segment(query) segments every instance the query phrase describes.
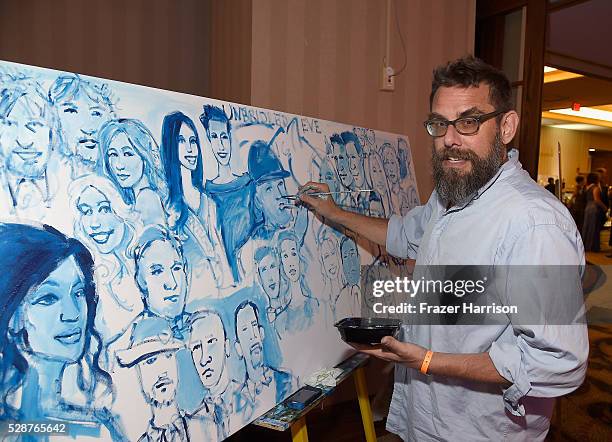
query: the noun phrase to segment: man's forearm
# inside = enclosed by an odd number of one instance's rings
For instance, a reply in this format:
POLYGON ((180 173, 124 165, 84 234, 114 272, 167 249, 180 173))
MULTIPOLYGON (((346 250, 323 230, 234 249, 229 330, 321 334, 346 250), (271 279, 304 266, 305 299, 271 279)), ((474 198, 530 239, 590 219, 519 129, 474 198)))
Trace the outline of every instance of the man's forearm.
MULTIPOLYGON (((488 353, 463 354, 434 352, 427 371, 428 374, 448 377, 459 378, 475 382, 505 385, 511 384, 498 373, 488 353)), ((420 370, 427 352, 427 348, 408 342, 403 342, 388 336, 382 339, 381 346, 373 346, 362 344, 351 343, 352 346, 362 352, 384 360, 402 364, 416 370, 420 370)))
POLYGON ((329 186, 324 183, 309 182, 299 188, 298 195, 300 200, 298 204, 305 204, 319 216, 327 220, 333 224, 338 224, 375 243, 381 246, 386 246, 388 220, 366 216, 344 210, 337 206, 332 198, 319 198, 316 194, 326 193, 330 192, 329 186))
MULTIPOLYGON (((488 353, 466 354, 434 353, 428 371, 429 374, 460 378, 476 382, 489 383, 504 385, 510 385, 510 382, 500 375, 496 369, 488 353)), ((420 367, 413 367, 419 369, 420 367)))
POLYGON ((387 230, 388 224, 388 219, 371 217, 340 209, 338 210, 331 219, 331 221, 338 223, 359 235, 379 245, 384 246, 386 245, 387 230))

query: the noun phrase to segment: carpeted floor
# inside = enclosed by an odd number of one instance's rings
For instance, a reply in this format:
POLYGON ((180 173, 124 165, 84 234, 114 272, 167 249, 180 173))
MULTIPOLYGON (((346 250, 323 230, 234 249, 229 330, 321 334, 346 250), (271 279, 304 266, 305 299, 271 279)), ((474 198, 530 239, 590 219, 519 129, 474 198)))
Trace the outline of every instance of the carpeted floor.
POLYGON ((547 441, 612 441, 612 324, 589 325, 590 353, 586 381, 578 390, 558 400, 547 441))

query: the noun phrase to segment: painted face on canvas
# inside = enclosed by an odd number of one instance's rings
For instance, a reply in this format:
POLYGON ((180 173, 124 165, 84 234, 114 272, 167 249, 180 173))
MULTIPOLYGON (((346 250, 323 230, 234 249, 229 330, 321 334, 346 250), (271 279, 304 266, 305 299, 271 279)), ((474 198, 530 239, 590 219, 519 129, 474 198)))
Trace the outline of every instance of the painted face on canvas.
POLYGON ((276 179, 263 182, 257 185, 255 198, 257 199, 257 205, 261 208, 266 224, 277 227, 284 227, 291 221, 292 217, 290 210, 287 207, 287 200, 283 198, 287 193, 284 179, 276 179))
POLYGON ((383 163, 384 169, 389 180, 390 184, 394 185, 399 184, 400 178, 400 170, 398 158, 392 148, 383 149, 383 163))
POLYGON ((355 184, 356 188, 362 188, 365 183, 365 177, 363 161, 362 155, 358 151, 354 141, 348 141, 345 145, 346 152, 349 162, 349 168, 355 184))
POLYGON ((119 132, 112 140, 106 153, 111 172, 115 177, 120 186, 124 188, 129 188, 133 187, 141 180, 144 170, 144 163, 138 152, 124 132, 119 132))
POLYGON ((344 272, 348 283, 352 285, 357 285, 360 281, 360 263, 358 250, 355 242, 351 240, 346 240, 342 242, 341 249, 342 263, 344 272))
POLYGON ((340 189, 337 177, 336 172, 328 163, 328 162, 324 160, 321 165, 320 170, 320 177, 321 181, 325 182, 329 187, 331 192, 336 192, 340 191, 340 189))
POLYGON ((331 239, 327 239, 323 241, 321 247, 321 251, 323 263, 324 270, 326 273, 328 278, 333 279, 338 278, 338 273, 340 269, 340 259, 338 253, 337 243, 331 239))
POLYGON ((374 189, 381 193, 387 193, 382 190, 386 189, 387 183, 387 178, 381 159, 379 155, 374 154, 369 157, 370 175, 374 189))
POLYGON ((227 123, 214 120, 209 121, 208 135, 211 145, 212 151, 216 160, 220 165, 225 166, 229 164, 231 157, 231 146, 230 135, 228 131, 227 123))
POLYGON ((285 275, 291 282, 298 282, 300 275, 300 268, 299 249, 295 240, 289 239, 284 239, 280 245, 280 249, 282 268, 285 275))
POLYGON ((350 170, 350 165, 346 150, 343 144, 336 143, 332 143, 333 149, 333 155, 335 162, 336 168, 340 181, 344 187, 349 188, 354 185, 354 180, 350 170))
POLYGON ((76 202, 77 208, 79 215, 79 221, 83 231, 87 237, 94 245, 100 253, 105 254, 111 253, 121 244, 125 231, 125 227, 124 220, 117 215, 113 210, 111 202, 108 197, 94 186, 89 186, 85 188, 76 202))
POLYGON ((6 160, 6 168, 13 175, 25 178, 32 179, 41 178, 45 174, 51 151, 50 141, 51 137, 51 129, 48 124, 37 112, 32 112, 39 106, 27 94, 17 100, 12 110, 6 117, 0 118, 0 147, 3 155, 6 160))
POLYGON ((108 109, 89 98, 86 93, 80 91, 72 98, 59 103, 58 110, 62 123, 62 128, 64 132, 65 140, 69 148, 78 159, 91 167, 95 167, 99 160, 99 148, 98 131, 103 123, 109 120, 110 116, 108 109))
POLYGON ((170 241, 156 240, 141 255, 138 266, 138 271, 145 285, 147 304, 150 311, 156 315, 170 319, 175 318, 183 312, 185 304, 187 286, 185 268, 181 257, 170 241))
POLYGON ((220 317, 217 314, 211 313, 193 322, 190 346, 194 363, 204 387, 209 389, 217 385, 224 370, 226 357, 226 341, 222 322, 220 317))
POLYGON ((195 132, 187 125, 182 123, 178 137, 178 156, 180 164, 189 171, 195 170, 198 164, 199 148, 195 132))
POLYGON ((178 378, 175 351, 161 351, 144 359, 137 364, 142 389, 147 399, 150 403, 154 401, 159 404, 168 404, 175 399, 178 378))
POLYGON ((371 199, 369 203, 369 212, 370 216, 379 217, 384 217, 385 215, 384 208, 381 200, 379 199, 371 199))
POLYGON ((28 294, 17 311, 18 318, 17 322, 22 323, 27 336, 27 344, 29 352, 42 358, 70 363, 78 361, 84 352, 85 338, 87 322, 87 307, 83 274, 73 256, 66 259, 37 287, 28 294))
POLYGON ((270 298, 278 298, 280 291, 280 268, 278 264, 278 260, 271 254, 264 256, 257 265, 261 285, 266 294, 270 298))
POLYGON ((236 324, 238 344, 246 363, 247 372, 250 372, 263 366, 263 335, 254 310, 252 306, 248 304, 238 312, 236 319, 236 324))

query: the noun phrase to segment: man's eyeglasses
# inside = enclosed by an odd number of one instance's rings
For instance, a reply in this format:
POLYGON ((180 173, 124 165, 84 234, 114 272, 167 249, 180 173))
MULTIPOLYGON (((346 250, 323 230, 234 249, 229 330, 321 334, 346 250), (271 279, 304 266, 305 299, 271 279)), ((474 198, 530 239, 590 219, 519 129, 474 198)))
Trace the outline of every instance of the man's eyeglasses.
POLYGON ((462 135, 472 135, 477 133, 481 124, 484 122, 505 112, 506 111, 499 110, 489 113, 477 116, 463 117, 451 121, 444 119, 440 119, 436 118, 425 121, 424 126, 431 137, 440 137, 445 135, 449 126, 450 125, 454 126, 458 133, 462 135))

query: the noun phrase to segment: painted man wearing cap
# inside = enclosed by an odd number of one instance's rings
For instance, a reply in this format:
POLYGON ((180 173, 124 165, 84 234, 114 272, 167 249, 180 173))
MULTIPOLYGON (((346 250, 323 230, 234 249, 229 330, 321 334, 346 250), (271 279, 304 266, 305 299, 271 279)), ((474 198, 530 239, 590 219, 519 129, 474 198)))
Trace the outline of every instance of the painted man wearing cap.
POLYGON ((396 363, 394 391, 386 428, 406 440, 431 441, 449 440, 474 441, 540 441, 545 439, 556 398, 574 391, 584 380, 589 346, 586 324, 572 321, 579 309, 566 311, 571 318, 562 323, 549 321, 548 313, 558 307, 562 314, 568 303, 575 306, 583 303, 579 274, 585 263, 583 243, 569 212, 555 197, 534 182, 518 161, 518 152, 508 147, 517 132, 519 118, 512 105, 512 88, 505 74, 469 55, 434 70, 429 115, 424 127, 432 138, 432 161, 435 189, 425 205, 414 208, 403 216, 394 215, 389 220, 369 217, 341 210, 331 199, 323 200, 303 192, 326 192, 329 188, 323 183, 306 183, 299 197, 319 215, 385 247, 390 255, 416 260, 417 268, 426 269, 434 266, 475 265, 502 268, 527 268, 541 276, 546 273, 555 275, 548 287, 535 278, 505 278, 502 285, 504 305, 512 305, 527 293, 526 310, 534 310, 545 320, 522 322, 518 315, 506 315, 496 324, 436 325, 425 324, 403 327, 399 340, 387 335, 380 346, 354 346, 368 354, 396 363), (565 299, 553 284, 561 279, 559 268, 575 277, 565 299))
POLYGON ((249 173, 253 180, 254 187, 253 202, 256 224, 250 239, 242 247, 238 254, 242 273, 246 275, 250 269, 257 268, 254 259, 254 253, 259 247, 266 246, 276 247, 275 239, 278 232, 292 230, 302 242, 308 226, 308 211, 301 207, 296 209, 289 199, 285 198, 288 194, 285 181, 291 174, 285 169, 268 143, 258 140, 253 143, 249 150, 248 161, 249 173), (292 210, 298 213, 293 215, 292 210))
POLYGON ((249 171, 255 186, 255 190, 253 203, 258 220, 256 229, 253 234, 254 239, 270 240, 277 230, 288 227, 293 219, 289 202, 284 198, 288 193, 286 187, 285 179, 291 174, 285 170, 275 154, 268 144, 260 140, 254 142, 249 151, 248 162, 249 171))
POLYGON ((257 409, 260 404, 278 403, 285 399, 292 387, 293 380, 291 374, 287 371, 271 367, 266 364, 263 345, 264 332, 259 320, 259 308, 252 302, 248 300, 241 303, 235 310, 235 317, 236 337, 235 348, 239 357, 244 361, 246 374, 244 382, 238 394, 236 404, 236 411, 242 414, 244 422, 249 420, 254 416, 256 411, 266 411, 257 409))
POLYGON ((240 384, 230 377, 229 370, 227 365, 230 354, 230 343, 222 320, 218 313, 208 310, 203 310, 194 313, 190 319, 192 330, 190 341, 190 347, 193 361, 203 386, 207 390, 200 406, 191 416, 193 420, 211 421, 215 427, 215 433, 218 439, 211 440, 223 440, 228 436, 230 428, 230 417, 234 410, 234 399, 240 384))
POLYGON ((189 441, 190 437, 187 420, 183 412, 179 410, 176 401, 178 378, 177 362, 175 355, 176 351, 183 347, 183 343, 175 338, 166 321, 157 317, 148 317, 137 323, 132 334, 129 347, 123 350, 118 350, 116 354, 120 366, 126 368, 136 367, 138 377, 143 395, 150 406, 152 415, 147 428, 139 440, 143 442, 180 442, 189 441))

